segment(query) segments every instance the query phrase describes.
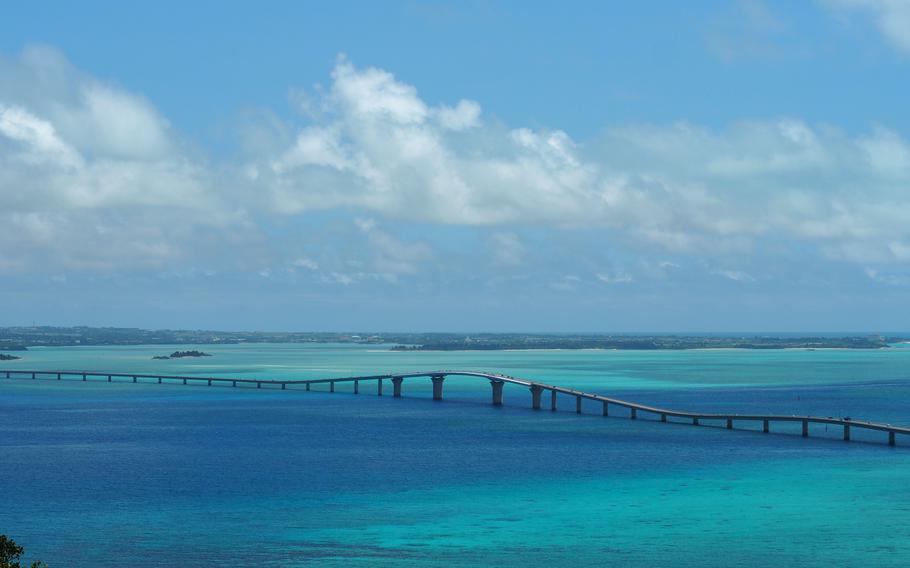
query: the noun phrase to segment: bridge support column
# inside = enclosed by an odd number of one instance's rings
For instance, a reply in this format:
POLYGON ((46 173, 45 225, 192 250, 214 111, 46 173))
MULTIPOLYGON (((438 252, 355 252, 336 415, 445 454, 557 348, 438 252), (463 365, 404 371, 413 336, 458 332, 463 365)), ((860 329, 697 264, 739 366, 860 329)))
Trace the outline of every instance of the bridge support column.
POLYGON ((665 414, 661 414, 661 422, 667 423, 667 415, 665 414))
MULTIPOLYGON (((393 386, 393 397, 397 398, 401 397, 403 377, 392 377, 391 382, 392 380, 393 386)), ((434 393, 435 395, 435 388, 434 393)))
POLYGON ((893 431, 889 431, 889 433, 888 444, 891 446, 895 446, 896 439, 895 432, 893 431))
POLYGON ((107 382, 112 382, 112 377, 113 376, 109 375, 107 377, 107 382))
POLYGON ((850 441, 850 425, 845 423, 844 428, 843 435, 843 439, 846 441, 850 441))
POLYGON ((212 386, 212 381, 210 378, 207 382, 207 386, 212 386))
MULTIPOLYGON (((306 383, 305 388, 306 391, 310 391, 310 383, 306 383)), ((236 381, 234 385, 235 387, 236 385, 236 381)))
POLYGON ((637 419, 637 409, 633 407, 633 408, 630 409, 630 419, 635 420, 637 419))
POLYGON ((503 402, 503 390, 504 382, 497 380, 491 380, 490 382, 492 390, 492 404, 495 406, 502 406, 503 402))
MULTIPOLYGON (((232 387, 237 387, 237 381, 232 381, 232 387)), ((309 390, 309 385, 307 385, 307 390, 309 390)), ((160 380, 159 381, 160 383, 160 380)))
POLYGON ((262 383, 258 381, 256 382, 257 388, 257 389, 261 389, 261 385, 262 383))
POLYGON ((532 396, 532 409, 536 410, 540 410, 541 406, 541 395, 543 388, 538 385, 531 385, 530 389, 532 396))
POLYGON ((359 380, 355 380, 354 383, 354 394, 359 394, 359 380))
POLYGON ((733 429, 733 423, 732 419, 728 418, 726 421, 726 428, 729 429, 733 429))
POLYGON ((557 409, 557 391, 555 390, 551 390, 551 411, 556 411, 557 409))
POLYGON ((328 384, 330 384, 330 393, 334 393, 335 391, 335 383, 336 382, 332 381, 328 384))
POLYGON ((603 416, 609 416, 609 412, 608 408, 609 404, 607 401, 603 401, 603 416))
POLYGON ((281 385, 281 389, 284 390, 286 390, 286 385, 287 387, 286 383, 282 383, 281 385))
POLYGON ((699 418, 697 417, 693 417, 692 420, 692 424, 697 426, 698 424, 699 426, 699 418))
MULTIPOLYGON (((162 378, 160 377, 158 377, 158 384, 162 384, 162 378)), ((236 384, 235 385, 236 387, 236 384)))
POLYGON ((87 378, 86 374, 82 374, 82 380, 84 383, 87 379, 87 378))
POLYGON ((433 400, 442 400, 443 396, 443 384, 445 377, 444 375, 435 375, 431 377, 433 385, 433 400))
POLYGON ((765 419, 764 421, 763 419, 763 432, 765 433, 769 433, 770 430, 769 425, 769 420, 765 419))
POLYGON ((187 379, 183 378, 185 379, 182 379, 182 383, 183 385, 187 385, 187 379))
POLYGON ((36 373, 33 372, 31 377, 33 380, 36 379, 36 373))
POLYGON ((577 395, 576 400, 576 413, 579 414, 582 412, 582 397, 577 395))
POLYGON ((135 383, 137 383, 137 377, 135 376, 132 377, 132 382, 135 383))
POLYGON ((57 379, 58 381, 61 380, 61 374, 59 373, 57 373, 57 379))
POLYGON ((383 378, 382 380, 381 378, 377 380, 377 395, 382 397, 383 393, 383 378))
POLYGON ((808 437, 809 433, 809 425, 808 420, 803 420, 802 423, 802 437, 808 437))

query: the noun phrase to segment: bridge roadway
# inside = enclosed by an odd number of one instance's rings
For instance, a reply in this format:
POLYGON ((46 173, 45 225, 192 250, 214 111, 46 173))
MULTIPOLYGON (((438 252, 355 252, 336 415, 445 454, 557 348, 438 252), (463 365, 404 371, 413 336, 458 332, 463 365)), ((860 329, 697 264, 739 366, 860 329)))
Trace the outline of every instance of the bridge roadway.
POLYGON ((444 379, 449 376, 463 376, 480 378, 489 380, 492 390, 492 405, 502 405, 503 385, 511 384, 527 387, 531 393, 531 407, 536 410, 541 410, 543 392, 550 391, 550 410, 557 410, 557 394, 575 397, 576 413, 582 413, 582 400, 602 402, 602 416, 609 416, 609 405, 628 409, 630 418, 634 420, 642 412, 657 416, 661 422, 668 422, 670 417, 690 420, 692 425, 699 425, 701 421, 721 421, 729 429, 734 429, 735 422, 761 422, 763 433, 770 433, 770 424, 774 422, 800 422, 802 426, 802 437, 809 437, 809 424, 837 425, 843 427, 843 440, 851 441, 851 427, 888 432, 888 445, 895 446, 897 434, 910 435, 910 428, 875 422, 845 418, 790 415, 733 414, 688 412, 650 406, 502 374, 474 371, 446 370, 302 380, 284 380, 120 373, 84 371, 54 371, 4 370, 6 378, 36 378, 49 376, 61 381, 65 377, 76 377, 82 380, 106 378, 107 382, 112 382, 114 378, 130 378, 134 384, 142 380, 156 380, 160 384, 164 382, 180 381, 184 384, 204 382, 208 385, 230 383, 234 387, 243 384, 262 386, 279 386, 284 391, 288 385, 303 385, 308 392, 314 384, 328 384, 331 392, 335 392, 335 383, 353 383, 353 394, 359 394, 361 382, 376 381, 378 395, 383 396, 383 384, 386 379, 392 382, 394 397, 401 397, 403 379, 427 377, 433 381, 433 400, 442 400, 444 379))

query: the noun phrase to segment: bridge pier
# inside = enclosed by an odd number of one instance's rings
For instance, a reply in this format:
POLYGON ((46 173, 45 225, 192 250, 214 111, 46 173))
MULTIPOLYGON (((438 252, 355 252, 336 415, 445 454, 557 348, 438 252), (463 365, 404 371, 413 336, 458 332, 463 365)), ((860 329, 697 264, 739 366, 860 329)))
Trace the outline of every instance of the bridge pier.
POLYGON ((137 383, 137 377, 135 376, 132 377, 132 382, 135 383, 137 383))
MULTIPOLYGON (((402 397, 402 387, 403 377, 397 376, 391 378, 393 385, 393 397, 398 398, 402 397)), ((434 397, 435 395, 435 382, 434 384, 434 397)))
POLYGON ((186 378, 182 379, 182 385, 187 385, 187 379, 186 378))
POLYGON ((162 384, 162 378, 160 377, 159 376, 157 380, 158 384, 162 384))
POLYGON ((603 401, 603 416, 609 416, 609 412, 608 408, 609 404, 607 401, 603 401))
POLYGON ((693 417, 692 420, 692 425, 694 425, 698 426, 699 424, 699 418, 697 417, 693 417))
POLYGON ((802 437, 808 437, 809 433, 809 424, 808 420, 803 420, 802 423, 802 437))
POLYGON ((667 423, 667 415, 662 413, 661 416, 661 422, 667 423))
POLYGON ((61 373, 57 373, 57 379, 58 381, 61 380, 61 373))
POLYGON ((850 425, 848 424, 844 424, 843 437, 844 441, 850 441, 850 425))
POLYGON ((359 380, 355 380, 354 383, 354 394, 359 394, 359 380))
POLYGON ((491 380, 490 382, 492 390, 492 404, 495 406, 502 406, 503 402, 503 392, 504 382, 499 380, 491 380))
POLYGON ((630 419, 635 420, 637 419, 637 409, 633 407, 631 408, 630 409, 630 419))
POLYGON ((112 382, 112 377, 113 376, 109 375, 107 377, 107 382, 112 382))
POLYGON ((332 381, 329 383, 330 387, 330 393, 334 393, 335 391, 335 381, 332 381))
POLYGON ((383 393, 383 379, 381 378, 377 380, 377 395, 382 397, 383 393))
POLYGON ((31 377, 34 381, 36 378, 36 373, 33 372, 31 375, 31 377))
POLYGON ((891 446, 895 446, 896 439, 895 432, 893 431, 889 431, 889 433, 888 444, 891 446))
POLYGON ((576 396, 576 413, 579 414, 582 412, 582 397, 580 396, 576 396))
MULTIPOLYGON (((232 381, 232 387, 237 387, 237 381, 232 381)), ((309 385, 307 385, 307 390, 309 390, 309 385)), ((159 381, 160 383, 160 378, 159 381)))
MULTIPOLYGON (((306 391, 310 391, 310 384, 308 381, 305 385, 305 389, 306 391)), ((236 386, 236 381, 235 384, 234 386, 236 386)))
POLYGON ((769 420, 765 419, 763 421, 763 432, 765 433, 769 433, 770 430, 769 425, 769 420))
POLYGON ((555 390, 551 390, 551 411, 556 411, 557 409, 557 391, 555 390))
POLYGON ((433 385, 433 400, 443 400, 443 384, 445 377, 444 375, 433 375, 431 377, 433 385))
POLYGON ((729 429, 733 429, 733 420, 729 418, 726 421, 726 428, 729 429))
POLYGON ((539 385, 534 385, 530 386, 530 390, 532 395, 532 409, 536 410, 540 410, 541 406, 541 395, 543 388, 539 385))
POLYGON ((287 387, 286 383, 281 383, 281 388, 282 390, 286 390, 286 385, 287 387))
POLYGON ((263 384, 259 381, 256 382, 257 388, 257 389, 261 389, 261 384, 263 384))
POLYGON ((212 386, 212 381, 213 380, 209 379, 207 381, 207 386, 212 386))
POLYGON ((86 374, 83 373, 82 376, 82 380, 84 383, 87 379, 86 374))

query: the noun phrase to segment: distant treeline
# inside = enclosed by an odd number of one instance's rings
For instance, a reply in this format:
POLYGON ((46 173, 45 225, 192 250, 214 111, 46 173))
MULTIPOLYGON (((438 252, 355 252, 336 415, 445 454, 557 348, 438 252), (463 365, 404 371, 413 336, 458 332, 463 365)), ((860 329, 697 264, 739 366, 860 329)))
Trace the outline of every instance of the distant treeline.
POLYGON ((636 350, 716 348, 774 349, 791 348, 880 348, 894 342, 905 341, 906 337, 859 336, 855 337, 815 336, 796 337, 792 336, 735 335, 611 334, 482 333, 478 334, 450 333, 418 333, 242 332, 200 330, 148 330, 132 328, 58 327, 43 326, 39 327, 0 327, 0 351, 18 351, 33 346, 127 345, 207 345, 252 343, 342 343, 395 345, 396 350, 479 350, 528 349, 613 349, 636 350))
POLYGON ((725 337, 689 337, 667 336, 643 337, 574 337, 568 338, 531 336, 506 340, 488 337, 456 339, 407 345, 398 345, 392 350, 405 351, 413 350, 430 351, 476 350, 580 349, 645 350, 680 350, 717 348, 734 349, 781 349, 792 348, 815 349, 835 348, 858 349, 871 349, 887 347, 889 341, 884 338, 867 337, 821 338, 816 337, 796 338, 766 337, 745 338, 725 337))

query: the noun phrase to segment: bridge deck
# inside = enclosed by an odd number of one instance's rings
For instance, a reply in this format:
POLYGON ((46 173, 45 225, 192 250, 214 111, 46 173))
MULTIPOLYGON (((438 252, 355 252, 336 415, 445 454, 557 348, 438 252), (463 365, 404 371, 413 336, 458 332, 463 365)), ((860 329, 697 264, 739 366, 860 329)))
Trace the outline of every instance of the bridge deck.
MULTIPOLYGON (((283 389, 290 385, 332 384, 344 382, 376 381, 424 377, 466 376, 486 379, 493 383, 506 383, 527 387, 538 396, 545 390, 586 400, 599 401, 605 405, 613 405, 630 409, 634 414, 639 411, 660 416, 663 421, 668 417, 691 419, 694 424, 701 420, 727 420, 727 427, 732 428, 732 421, 753 421, 765 423, 765 432, 769 422, 803 422, 803 437, 808 435, 808 423, 844 426, 844 438, 849 440, 850 427, 889 432, 889 445, 894 445, 894 434, 910 435, 910 428, 872 421, 805 415, 746 414, 726 413, 705 413, 659 408, 578 390, 500 374, 475 371, 445 370, 301 380, 284 380, 223 377, 121 373, 63 370, 58 371, 20 370, 1 370, 7 378, 50 376, 59 378, 78 376, 84 381, 91 377, 116 378, 142 379, 193 381, 204 381, 208 384, 221 383, 267 385, 278 385, 283 389)), ((438 397, 435 389, 433 398, 441 398, 441 383, 438 397)), ((539 408, 539 398, 537 399, 535 408, 539 408)))

